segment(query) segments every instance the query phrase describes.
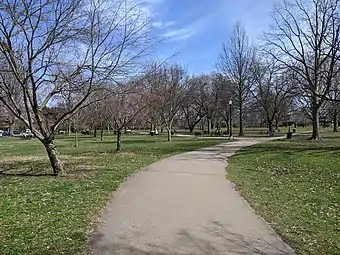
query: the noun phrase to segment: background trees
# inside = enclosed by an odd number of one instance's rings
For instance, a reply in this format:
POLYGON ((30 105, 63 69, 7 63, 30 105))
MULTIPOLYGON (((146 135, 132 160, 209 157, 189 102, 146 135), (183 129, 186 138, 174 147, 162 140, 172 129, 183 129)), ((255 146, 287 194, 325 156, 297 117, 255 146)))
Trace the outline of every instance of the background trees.
POLYGON ((185 82, 185 72, 183 68, 177 65, 165 65, 159 68, 149 77, 147 87, 148 85, 148 100, 150 108, 156 113, 157 113, 161 120, 161 124, 165 126, 168 134, 168 141, 171 141, 173 123, 176 116, 180 111, 184 101, 186 97, 185 95, 186 91, 185 86, 187 85, 185 82))
POLYGON ((223 46, 218 58, 218 70, 213 73, 189 76, 181 65, 175 62, 144 64, 151 59, 145 56, 152 43, 150 39, 148 18, 137 5, 125 0, 75 1, 59 0, 55 1, 1 1, 0 7, 0 98, 2 113, 10 130, 14 122, 27 126, 45 147, 55 175, 63 173, 64 169, 53 141, 58 129, 67 129, 69 133, 82 127, 95 132, 100 128, 102 140, 105 126, 114 129, 117 135, 117 151, 120 151, 122 130, 134 125, 152 130, 167 131, 169 142, 175 128, 188 128, 191 133, 198 125, 212 136, 214 128, 229 127, 231 115, 239 120, 232 123, 239 128, 239 135, 244 136, 244 126, 266 126, 271 136, 280 125, 291 122, 294 114, 299 118, 308 116, 313 124, 313 139, 319 139, 319 123, 321 116, 324 123, 332 119, 334 132, 338 130, 339 103, 340 29, 339 0, 286 0, 275 8, 272 27, 266 34, 262 45, 251 42, 245 29, 240 22, 236 22, 231 36, 223 46), (234 103, 231 114, 229 106, 230 99, 234 103))
POLYGON ((227 44, 223 44, 223 48, 221 53, 220 53, 218 65, 221 73, 225 75, 232 83, 235 87, 235 100, 238 106, 239 114, 239 136, 244 136, 243 123, 243 115, 245 103, 246 103, 250 93, 251 84, 250 80, 251 70, 252 64, 254 60, 254 50, 250 43, 247 33, 243 26, 239 22, 234 25, 233 32, 227 44))
POLYGON ((266 51, 269 53, 279 62, 294 73, 297 87, 300 91, 303 98, 308 100, 307 104, 310 106, 311 115, 313 124, 313 130, 312 139, 319 139, 319 112, 324 102, 325 96, 329 93, 336 70, 336 65, 339 60, 340 27, 339 24, 339 7, 340 2, 337 0, 287 0, 282 4, 277 6, 273 15, 274 23, 270 32, 266 33, 267 46, 266 51))
POLYGON ((282 68, 276 60, 266 55, 258 59, 253 63, 252 72, 253 85, 252 88, 252 93, 258 105, 262 110, 265 116, 268 127, 268 132, 270 136, 274 136, 274 123, 276 120, 276 125, 277 127, 280 120, 284 115, 284 111, 288 114, 293 102, 294 90, 293 84, 291 79, 285 68, 282 68))
POLYGON ((191 77, 186 80, 186 84, 185 91, 184 90, 185 97, 181 105, 181 110, 184 115, 186 122, 187 125, 190 133, 192 133, 194 129, 197 125, 202 120, 205 115, 205 113, 202 107, 202 104, 200 104, 200 87, 201 83, 199 77, 191 77))

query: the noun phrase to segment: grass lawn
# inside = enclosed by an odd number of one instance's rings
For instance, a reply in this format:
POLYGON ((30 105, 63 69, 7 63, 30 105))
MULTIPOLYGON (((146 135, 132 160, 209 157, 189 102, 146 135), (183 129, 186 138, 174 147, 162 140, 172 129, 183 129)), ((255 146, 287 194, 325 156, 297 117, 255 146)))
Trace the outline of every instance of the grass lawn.
POLYGON ((91 225, 104 207, 113 193, 128 175, 155 161, 167 156, 217 144, 224 141, 218 140, 198 140, 186 138, 175 138, 172 143, 166 143, 166 137, 134 136, 123 137, 123 153, 115 154, 115 144, 112 137, 106 137, 102 143, 89 136, 80 136, 78 148, 73 147, 75 138, 63 136, 55 140, 69 174, 67 177, 54 177, 47 175, 51 170, 44 149, 37 140, 25 140, 6 138, 0 138, 0 158, 1 164, 0 173, 0 254, 5 255, 32 254, 81 254, 86 246, 88 233, 91 229, 91 225), (27 175, 16 175, 19 173, 27 175))
POLYGON ((240 152, 233 156, 228 168, 228 177, 234 182, 241 195, 247 199, 255 210, 264 217, 281 236, 288 243, 295 249, 298 254, 340 254, 340 135, 325 135, 321 141, 307 141, 308 136, 253 146, 240 152))

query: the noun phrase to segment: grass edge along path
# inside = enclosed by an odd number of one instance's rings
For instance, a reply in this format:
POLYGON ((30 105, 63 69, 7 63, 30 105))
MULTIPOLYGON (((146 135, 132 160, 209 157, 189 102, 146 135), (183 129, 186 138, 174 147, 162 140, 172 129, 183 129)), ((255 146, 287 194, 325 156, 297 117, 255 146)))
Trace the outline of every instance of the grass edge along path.
MULTIPOLYGON (((125 150, 119 154, 113 153, 115 146, 114 141, 99 142, 89 137, 81 137, 79 149, 73 147, 73 138, 64 137, 56 140, 68 170, 72 169, 67 177, 35 176, 16 176, 0 175, 0 241, 0 255, 28 254, 32 255, 65 254, 82 254, 86 249, 88 235, 97 217, 108 202, 121 183, 131 174, 156 161, 166 157, 205 147, 209 147, 227 141, 221 140, 199 140, 183 138, 174 138, 173 143, 167 143, 165 137, 132 136, 125 138, 123 145, 125 150)), ((2 169, 10 169, 10 171, 25 167, 42 171, 49 166, 43 149, 37 141, 8 140, 0 140, 0 156, 2 169)))
POLYGON ((340 240, 338 235, 340 230, 340 192, 339 188, 340 178, 340 135, 326 136, 320 141, 308 141, 306 136, 290 140, 284 140, 261 144, 246 148, 237 153, 230 159, 227 174, 228 178, 236 184, 236 188, 239 192, 250 204, 274 229, 298 254, 340 254, 340 240))

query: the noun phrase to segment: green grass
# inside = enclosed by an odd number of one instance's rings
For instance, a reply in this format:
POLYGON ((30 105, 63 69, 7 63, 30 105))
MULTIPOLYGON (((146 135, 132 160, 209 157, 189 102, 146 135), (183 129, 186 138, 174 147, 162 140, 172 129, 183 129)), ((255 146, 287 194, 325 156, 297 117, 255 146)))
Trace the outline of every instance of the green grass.
POLYGON ((324 135, 324 139, 320 141, 307 141, 308 136, 296 138, 288 141, 286 140, 257 145, 242 151, 233 156, 228 168, 228 177, 234 182, 241 195, 247 199, 255 210, 264 217, 279 234, 295 249, 298 254, 340 254, 340 171, 340 135, 324 135))
POLYGON ((112 137, 100 142, 89 136, 80 136, 78 148, 73 147, 75 138, 63 136, 56 140, 59 149, 66 167, 69 173, 67 177, 53 177, 45 174, 52 173, 45 152, 39 141, 33 140, 25 140, 5 138, 0 138, 0 159, 1 163, 0 188, 0 255, 35 254, 81 254, 86 247, 88 233, 100 212, 104 208, 112 194, 128 175, 155 161, 167 156, 217 144, 224 141, 218 140, 199 140, 183 138, 174 138, 173 143, 167 143, 165 137, 134 136, 123 137, 123 153, 115 154, 115 144, 112 137))

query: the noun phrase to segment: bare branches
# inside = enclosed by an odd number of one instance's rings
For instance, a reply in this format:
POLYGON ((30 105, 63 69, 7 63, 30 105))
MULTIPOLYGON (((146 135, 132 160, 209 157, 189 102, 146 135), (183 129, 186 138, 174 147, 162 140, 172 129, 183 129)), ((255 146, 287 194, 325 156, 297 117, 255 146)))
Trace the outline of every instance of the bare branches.
POLYGON ((125 80, 124 85, 130 76, 135 76, 140 68, 138 60, 143 56, 152 44, 149 35, 149 23, 148 18, 138 5, 126 0, 98 0, 16 1, 5 0, 0 3, 0 54, 4 59, 0 71, 1 78, 0 85, 0 100, 20 119, 25 123, 44 144, 51 143, 54 137, 54 133, 62 121, 68 118, 85 105, 91 104, 92 100, 98 100, 97 91, 116 86, 117 82, 125 80), (72 103, 68 105, 53 123, 44 121, 43 109, 52 104, 62 104, 66 94, 72 99, 72 103), (20 99, 15 97, 19 90, 20 99), (15 90, 9 88, 14 84, 15 90), (11 79, 7 79, 9 73, 11 79))
POLYGON ((244 135, 243 128, 243 111, 244 105, 250 93, 250 89, 251 85, 250 80, 251 70, 254 59, 254 55, 255 53, 254 49, 250 43, 248 36, 245 30, 239 22, 234 26, 233 34, 230 39, 228 44, 224 44, 223 47, 222 52, 220 53, 218 65, 220 72, 224 74, 234 85, 236 94, 237 94, 236 99, 239 109, 240 130, 239 135, 242 136, 244 135))
POLYGON ((265 38, 267 43, 264 49, 267 53, 271 54, 273 58, 295 74, 298 81, 300 93, 308 97, 310 101, 313 123, 313 139, 318 139, 318 128, 319 110, 331 89, 334 77, 339 70, 336 66, 339 61, 340 31, 340 15, 339 11, 340 7, 340 0, 287 0, 282 4, 277 6, 274 12, 273 17, 274 23, 272 27, 272 31, 266 34, 265 38))

